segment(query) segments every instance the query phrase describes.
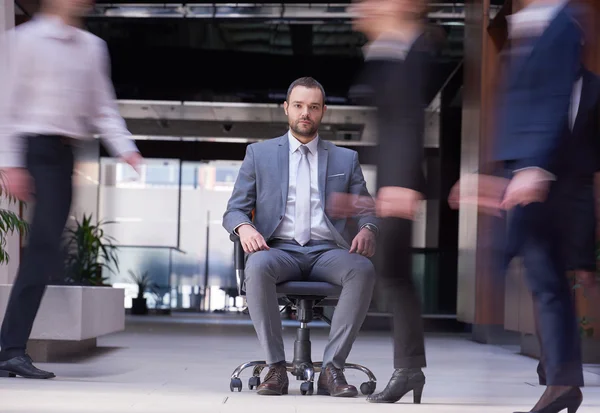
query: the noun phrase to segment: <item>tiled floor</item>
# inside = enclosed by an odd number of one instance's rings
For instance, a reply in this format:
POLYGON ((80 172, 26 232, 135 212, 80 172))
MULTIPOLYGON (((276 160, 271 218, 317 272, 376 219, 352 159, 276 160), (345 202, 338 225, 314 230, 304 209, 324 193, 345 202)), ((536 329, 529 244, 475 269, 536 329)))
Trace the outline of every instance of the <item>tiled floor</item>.
MULTIPOLYGON (((363 395, 355 399, 337 399, 320 396, 301 396, 299 392, 300 382, 291 381, 290 396, 264 398, 247 389, 247 379, 251 372, 247 371, 243 378, 244 390, 240 393, 230 393, 229 377, 235 367, 242 362, 263 357, 249 322, 225 316, 198 317, 180 316, 128 320, 127 332, 100 339, 101 350, 93 357, 69 363, 42 365, 58 374, 58 379, 46 381, 15 379, 0 379, 0 412, 57 413, 112 413, 116 412, 211 413, 227 412, 296 413, 323 412, 333 413, 376 412, 472 412, 509 413, 515 410, 529 410, 543 389, 535 385, 535 361, 515 354, 511 349, 476 344, 459 336, 430 335, 427 342, 429 367, 426 371, 427 381, 422 405, 411 405, 411 396, 396 405, 374 405, 366 402, 363 395)), ((363 364, 371 368, 379 380, 378 389, 383 389, 391 372, 391 343, 388 335, 381 333, 364 333, 357 341, 349 361, 363 364)), ((600 412, 600 371, 590 366, 586 373, 585 401, 580 413, 600 412)), ((316 361, 322 353, 327 331, 322 328, 313 328, 313 356, 316 361)), ((287 354, 292 355, 295 325, 291 323, 286 329, 287 354)), ((352 384, 359 385, 365 379, 361 373, 348 371, 346 375, 352 384)))

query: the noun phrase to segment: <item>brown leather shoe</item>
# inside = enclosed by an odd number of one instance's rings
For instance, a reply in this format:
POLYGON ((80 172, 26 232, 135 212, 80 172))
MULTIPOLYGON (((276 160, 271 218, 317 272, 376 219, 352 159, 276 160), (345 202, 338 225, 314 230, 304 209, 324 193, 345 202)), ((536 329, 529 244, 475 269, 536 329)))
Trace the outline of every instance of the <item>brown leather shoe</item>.
POLYGON ((331 364, 328 364, 319 376, 317 394, 320 395, 329 395, 335 397, 356 397, 358 394, 356 387, 348 384, 342 370, 335 367, 331 364))
POLYGON ((265 378, 264 382, 257 387, 257 394, 262 395, 283 395, 288 394, 289 381, 285 364, 275 364, 277 365, 270 366, 265 378))

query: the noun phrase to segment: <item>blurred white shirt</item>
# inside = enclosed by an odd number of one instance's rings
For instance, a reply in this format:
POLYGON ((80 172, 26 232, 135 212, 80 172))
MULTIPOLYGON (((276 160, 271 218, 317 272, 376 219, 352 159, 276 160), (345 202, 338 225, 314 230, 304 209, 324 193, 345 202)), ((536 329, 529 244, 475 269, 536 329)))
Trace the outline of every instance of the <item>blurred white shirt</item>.
POLYGON ((88 32, 67 25, 57 18, 39 15, 32 20, 10 31, 1 38, 0 69, 0 167, 18 167, 24 165, 24 135, 36 134, 59 135, 77 139, 88 139, 99 133, 113 157, 138 151, 124 122, 119 113, 110 76, 110 63, 107 47, 104 41, 88 32))

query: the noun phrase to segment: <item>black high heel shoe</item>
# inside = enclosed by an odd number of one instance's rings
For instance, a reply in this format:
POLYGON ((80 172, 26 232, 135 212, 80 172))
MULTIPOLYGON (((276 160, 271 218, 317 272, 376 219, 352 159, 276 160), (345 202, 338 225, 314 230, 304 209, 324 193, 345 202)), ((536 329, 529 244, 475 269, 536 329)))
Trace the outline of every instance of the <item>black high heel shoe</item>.
POLYGON ((386 388, 380 393, 368 397, 367 400, 372 403, 394 403, 400 400, 405 395, 411 391, 413 392, 413 401, 416 405, 421 403, 422 394, 425 383, 425 377, 421 369, 417 368, 418 369, 396 369, 393 374, 386 388))
MULTIPOLYGON (((552 401, 547 405, 540 409, 532 411, 528 413, 558 413, 566 409, 568 413, 576 413, 580 406, 583 398, 582 393, 579 387, 574 387, 569 390, 552 401)), ((521 412, 514 412, 517 413, 523 413, 521 412)))

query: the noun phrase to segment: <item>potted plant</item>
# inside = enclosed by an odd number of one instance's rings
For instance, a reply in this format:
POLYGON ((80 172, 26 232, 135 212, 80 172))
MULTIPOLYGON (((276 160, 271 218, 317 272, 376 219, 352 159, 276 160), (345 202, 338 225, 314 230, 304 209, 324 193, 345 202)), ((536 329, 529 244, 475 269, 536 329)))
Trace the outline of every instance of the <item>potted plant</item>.
POLYGON ((155 314, 160 315, 171 315, 171 310, 168 306, 164 306, 164 301, 165 297, 168 293, 168 289, 159 287, 160 286, 156 286, 151 291, 155 304, 154 309, 152 310, 155 314))
MULTIPOLYGON (((598 345, 600 338, 598 334, 600 323, 598 312, 597 293, 591 290, 580 283, 575 274, 571 273, 569 276, 573 291, 573 296, 576 308, 576 313, 578 320, 579 331, 582 341, 582 354, 584 363, 600 363, 600 351, 598 345)), ((600 275, 597 271, 596 276, 596 282, 597 286, 592 288, 600 288, 600 275)), ((597 259, 600 259, 600 245, 597 249, 597 259)))
POLYGON ((152 280, 147 271, 139 274, 129 269, 129 280, 136 284, 138 287, 138 293, 137 297, 132 300, 132 308, 131 313, 134 315, 144 315, 148 314, 147 300, 144 296, 146 292, 152 292, 156 290, 156 284, 152 280))
MULTIPOLYGON (((27 223, 17 214, 11 210, 0 208, 0 264, 4 264, 8 263, 10 256, 6 250, 7 236, 12 234, 16 231, 22 235, 26 234, 29 228, 27 223)), ((6 200, 9 205, 23 204, 11 195, 7 193, 6 188, 7 186, 5 174, 0 169, 0 200, 6 200)))
POLYGON ((75 225, 66 229, 65 250, 66 259, 65 264, 66 273, 63 282, 67 284, 89 286, 110 286, 106 283, 107 278, 102 275, 105 268, 111 272, 118 271, 118 264, 117 248, 112 237, 105 235, 104 226, 114 223, 105 221, 94 223, 91 216, 84 215, 80 221, 76 221, 75 225))

